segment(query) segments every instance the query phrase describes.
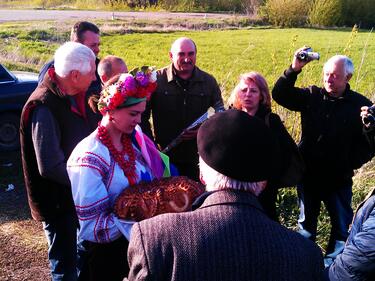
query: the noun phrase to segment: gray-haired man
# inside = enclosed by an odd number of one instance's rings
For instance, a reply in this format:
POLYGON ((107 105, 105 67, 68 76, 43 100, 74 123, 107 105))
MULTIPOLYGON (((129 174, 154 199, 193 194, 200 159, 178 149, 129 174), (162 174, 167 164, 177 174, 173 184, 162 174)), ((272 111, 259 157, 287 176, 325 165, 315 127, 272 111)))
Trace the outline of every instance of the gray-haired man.
POLYGON ((95 55, 89 48, 79 43, 69 42, 58 48, 55 54, 54 68, 50 68, 43 81, 30 96, 22 112, 20 132, 21 138, 22 161, 26 186, 32 217, 38 221, 42 221, 49 245, 48 254, 53 280, 77 280, 76 258, 77 254, 76 240, 77 220, 71 192, 70 183, 66 169, 66 162, 71 152, 77 143, 93 131, 96 127, 98 120, 97 116, 89 108, 85 99, 85 94, 92 81, 96 79, 95 55))
POLYGON ((327 256, 334 256, 341 251, 348 236, 348 228, 353 216, 353 212, 351 207, 353 170, 358 168, 370 159, 372 154, 368 143, 362 132, 362 125, 359 113, 362 106, 370 105, 371 103, 367 98, 350 89, 349 83, 354 71, 353 63, 348 57, 341 55, 332 56, 325 64, 323 70, 323 87, 313 86, 306 88, 298 88, 294 85, 298 75, 302 69, 310 60, 302 60, 298 54, 308 48, 302 48, 296 51, 292 64, 277 81, 272 93, 274 100, 279 104, 291 110, 301 112, 302 134, 299 148, 306 165, 306 172, 302 184, 298 188, 301 206, 301 212, 299 221, 300 233, 315 241, 317 228, 317 219, 320 212, 321 201, 323 201, 328 211, 332 226, 330 240, 327 249, 327 256))

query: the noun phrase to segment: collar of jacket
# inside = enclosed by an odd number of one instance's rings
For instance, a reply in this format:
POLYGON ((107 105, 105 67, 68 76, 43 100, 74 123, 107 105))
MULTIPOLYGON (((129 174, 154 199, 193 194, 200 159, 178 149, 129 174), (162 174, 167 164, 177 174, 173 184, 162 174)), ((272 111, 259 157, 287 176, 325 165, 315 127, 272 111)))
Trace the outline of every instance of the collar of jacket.
POLYGON ((59 88, 55 82, 53 82, 48 73, 47 71, 46 75, 45 75, 42 83, 41 86, 46 88, 51 92, 56 95, 62 98, 66 97, 66 96, 59 88))
POLYGON ((197 198, 193 204, 192 208, 193 210, 198 209, 204 208, 216 205, 246 205, 251 206, 264 212, 256 196, 251 193, 252 192, 232 189, 224 189, 208 192, 206 192, 197 198))
POLYGON ((86 113, 84 105, 83 104, 83 109, 78 103, 78 101, 75 96, 71 96, 64 93, 61 90, 58 86, 56 82, 53 81, 47 71, 45 76, 41 85, 41 87, 45 87, 46 88, 53 94, 59 97, 60 98, 67 100, 69 102, 71 111, 81 116, 86 119, 86 113))
MULTIPOLYGON (((188 80, 191 81, 195 81, 200 82, 204 81, 203 74, 202 76, 202 72, 196 65, 194 68, 192 77, 188 80)), ((168 66, 167 73, 167 79, 168 83, 176 80, 176 77, 173 70, 173 65, 172 63, 168 66)))
POLYGON ((350 84, 348 83, 347 82, 346 87, 344 93, 339 97, 334 97, 330 95, 329 94, 325 89, 324 86, 321 90, 325 100, 335 101, 340 100, 350 100, 352 96, 353 92, 350 89, 350 84))

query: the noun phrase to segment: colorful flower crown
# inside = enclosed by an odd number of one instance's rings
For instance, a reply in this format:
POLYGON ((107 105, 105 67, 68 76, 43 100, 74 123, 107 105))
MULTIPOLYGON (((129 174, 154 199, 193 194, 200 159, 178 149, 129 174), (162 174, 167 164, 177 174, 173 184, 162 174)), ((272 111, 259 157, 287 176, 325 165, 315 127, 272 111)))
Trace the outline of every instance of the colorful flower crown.
POLYGON ((102 90, 99 100, 98 104, 98 108, 101 113, 104 114, 110 110, 114 110, 120 106, 124 106, 135 104, 141 101, 149 99, 151 95, 155 90, 157 85, 156 80, 157 75, 154 67, 147 66, 143 66, 140 68, 134 68, 131 72, 122 74, 121 75, 116 83, 108 86, 102 90))

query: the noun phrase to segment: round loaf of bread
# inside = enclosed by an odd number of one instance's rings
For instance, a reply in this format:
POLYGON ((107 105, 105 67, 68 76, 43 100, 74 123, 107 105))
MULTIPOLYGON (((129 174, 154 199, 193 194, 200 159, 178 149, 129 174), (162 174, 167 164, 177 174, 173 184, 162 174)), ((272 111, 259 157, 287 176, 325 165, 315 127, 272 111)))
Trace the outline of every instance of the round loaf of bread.
POLYGON ((164 213, 173 213, 191 210, 191 206, 195 199, 204 192, 204 187, 203 185, 184 176, 177 176, 159 179, 156 179, 150 182, 143 182, 126 188, 118 197, 115 202, 114 211, 119 218, 127 220, 139 221, 164 213))

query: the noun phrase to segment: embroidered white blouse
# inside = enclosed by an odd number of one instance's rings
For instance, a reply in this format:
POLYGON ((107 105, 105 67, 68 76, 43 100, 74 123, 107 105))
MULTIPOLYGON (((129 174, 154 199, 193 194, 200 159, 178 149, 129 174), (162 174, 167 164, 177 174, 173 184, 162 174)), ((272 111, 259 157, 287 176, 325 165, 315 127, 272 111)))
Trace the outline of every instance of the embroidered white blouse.
MULTIPOLYGON (((123 171, 110 154, 106 146, 101 143, 97 137, 97 129, 76 146, 68 160, 67 169, 71 183, 73 198, 80 225, 79 234, 78 238, 98 243, 105 243, 113 241, 123 235, 129 239, 132 222, 127 222, 118 218, 113 212, 114 203, 117 197, 129 184, 128 180, 123 171)), ((136 152, 136 172, 138 176, 137 182, 141 181, 151 181, 153 177, 150 167, 146 161, 139 148, 133 142, 133 146, 136 152)), ((138 126, 138 136, 143 134, 138 126)))

